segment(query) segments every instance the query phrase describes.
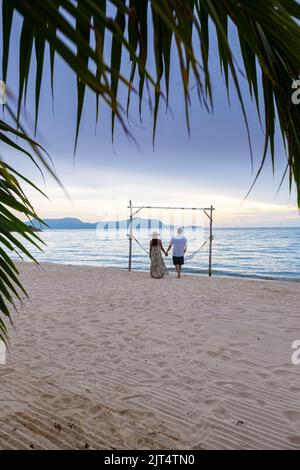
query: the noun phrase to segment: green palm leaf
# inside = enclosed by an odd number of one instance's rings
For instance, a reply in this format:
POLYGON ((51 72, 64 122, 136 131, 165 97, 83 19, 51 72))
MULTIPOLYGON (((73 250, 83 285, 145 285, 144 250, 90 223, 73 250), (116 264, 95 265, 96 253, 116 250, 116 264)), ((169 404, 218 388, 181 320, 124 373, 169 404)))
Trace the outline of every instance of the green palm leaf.
MULTIPOLYGON (((24 256, 36 263, 38 263, 23 243, 25 241, 41 250, 44 243, 35 231, 34 227, 25 223, 23 217, 28 221, 35 219, 43 226, 43 222, 38 216, 22 188, 21 183, 26 183, 44 196, 47 197, 38 187, 0 158, 0 275, 0 311, 11 321, 9 305, 15 307, 15 298, 22 302, 22 298, 19 293, 20 291, 27 295, 18 278, 19 272, 11 257, 12 253, 22 260, 24 256)), ((0 139, 3 145, 7 145, 29 158, 39 169, 44 168, 61 184, 54 171, 50 166, 43 154, 44 150, 32 139, 27 136, 19 122, 19 131, 0 119, 0 139), (32 152, 28 151, 21 143, 15 143, 14 136, 31 146, 32 152)), ((0 340, 6 341, 7 331, 4 320, 0 315, 0 340)), ((17 117, 8 106, 7 111, 17 126, 17 117)))
MULTIPOLYGON (((77 78, 77 115, 75 135, 75 149, 77 142, 86 88, 94 92, 96 100, 96 120, 98 116, 99 98, 111 108, 113 137, 117 120, 127 134, 131 135, 124 119, 129 112, 131 93, 138 93, 140 118, 146 84, 150 103, 154 96, 153 121, 153 137, 154 141, 161 98, 168 104, 172 69, 170 65, 172 47, 176 52, 180 68, 187 127, 189 131, 190 88, 196 86, 200 102, 209 110, 213 111, 213 86, 210 74, 210 61, 216 60, 220 62, 228 94, 232 83, 235 88, 246 124, 251 151, 251 142, 243 96, 240 85, 241 68, 249 86, 249 93, 255 101, 258 114, 265 131, 265 140, 260 167, 255 178, 254 184, 269 154, 274 168, 275 164, 275 133, 277 120, 286 152, 290 191, 294 181, 300 206, 300 107, 291 103, 291 84, 300 74, 300 4, 295 0, 65 0, 2 0, 2 77, 6 80, 12 38, 11 34, 14 12, 18 13, 22 23, 19 47, 19 86, 16 111, 8 110, 8 115, 19 121, 21 105, 25 103, 28 80, 34 49, 36 65, 35 102, 35 128, 37 124, 41 87, 44 77, 44 59, 47 44, 50 50, 51 85, 53 98, 55 55, 59 55, 77 78), (235 27, 241 51, 242 63, 238 64, 232 52, 231 37, 228 33, 229 23, 235 27), (215 32, 218 44, 218 57, 211 56, 210 35, 215 32), (128 89, 127 104, 119 102, 120 83, 128 89), (128 56, 131 63, 127 73, 123 72, 122 63, 128 56), (108 63, 104 54, 109 44, 110 48, 108 63), (149 53, 151 43, 155 61, 149 53)), ((15 295, 16 273, 2 247, 25 253, 10 229, 15 229, 20 236, 36 244, 36 235, 14 218, 12 212, 32 217, 34 211, 18 183, 20 175, 1 161, 0 204, 1 230, 1 271, 5 274, 0 286, 0 311, 8 315, 7 302, 12 302, 11 294, 15 295)), ((0 123, 0 141, 25 156, 57 178, 43 151, 33 140, 28 138, 21 124, 14 129, 3 119, 0 123), (17 136, 26 140, 30 150, 14 140, 17 136)), ((0 336, 5 337, 6 327, 0 318, 0 336)))
MULTIPOLYGON (((0 260, 0 308, 3 314, 10 318, 8 304, 14 305, 14 298, 22 300, 18 292, 20 289, 25 295, 26 293, 17 277, 19 273, 18 270, 6 251, 17 253, 20 257, 25 254, 29 259, 36 261, 20 240, 24 239, 41 249, 42 241, 30 226, 21 221, 19 217, 22 215, 29 219, 37 216, 22 189, 18 180, 19 176, 13 169, 2 160, 0 160, 0 260)), ((3 319, 0 317, 0 340, 5 340, 7 331, 3 319)))

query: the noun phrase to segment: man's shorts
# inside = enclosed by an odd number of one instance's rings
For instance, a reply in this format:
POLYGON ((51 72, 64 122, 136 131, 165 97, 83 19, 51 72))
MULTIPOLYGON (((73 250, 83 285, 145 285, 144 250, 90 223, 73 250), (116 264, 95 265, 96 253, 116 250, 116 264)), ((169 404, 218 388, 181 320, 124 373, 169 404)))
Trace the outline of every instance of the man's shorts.
POLYGON ((173 256, 173 264, 176 265, 180 265, 180 266, 184 264, 184 256, 176 257, 178 256, 173 256))

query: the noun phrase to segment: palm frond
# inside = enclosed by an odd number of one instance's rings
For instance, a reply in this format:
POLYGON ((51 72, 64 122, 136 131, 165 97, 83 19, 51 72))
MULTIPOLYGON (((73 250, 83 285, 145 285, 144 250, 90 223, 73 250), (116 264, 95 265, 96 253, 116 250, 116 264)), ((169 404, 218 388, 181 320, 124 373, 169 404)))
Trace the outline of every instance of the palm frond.
MULTIPOLYGON (((0 158, 0 274, 0 309, 4 315, 10 319, 9 304, 15 306, 14 298, 23 301, 19 291, 26 295, 26 292, 23 287, 18 278, 19 271, 7 252, 17 254, 20 258, 24 255, 33 261, 36 261, 29 251, 25 247, 21 240, 25 240, 40 249, 43 243, 39 236, 33 231, 33 227, 20 220, 20 216, 26 217, 29 220, 33 218, 39 219, 32 206, 21 187, 19 179, 25 181, 29 184, 32 184, 12 168, 0 158)), ((0 340, 6 340, 7 331, 3 318, 0 318, 0 340)))
POLYGON ((291 103, 291 84, 300 74, 300 4, 295 0, 178 0, 87 0, 83 1, 59 0, 34 0, 30 2, 19 0, 2 0, 3 30, 3 76, 6 78, 13 12, 17 11, 24 18, 20 39, 20 84, 18 97, 19 109, 24 96, 29 70, 32 60, 32 44, 35 46, 37 67, 36 72, 36 124, 38 119, 39 98, 44 66, 45 43, 50 44, 51 76, 53 81, 54 55, 58 53, 77 76, 77 116, 75 146, 77 142, 86 86, 96 93, 96 117, 98 117, 98 97, 102 99, 112 110, 112 136, 115 128, 115 117, 119 120, 125 132, 129 132, 124 119, 124 112, 129 112, 131 91, 139 93, 141 115, 145 80, 152 86, 154 97, 153 122, 153 140, 155 135, 159 105, 162 96, 168 106, 169 94, 171 48, 175 47, 179 61, 185 103, 187 128, 189 128, 190 88, 191 81, 196 85, 201 102, 209 109, 213 109, 213 93, 209 65, 210 52, 209 43, 209 25, 214 25, 218 42, 219 58, 228 92, 231 80, 235 88, 242 108, 251 151, 251 142, 243 96, 239 81, 239 67, 233 54, 228 34, 228 23, 235 25, 238 35, 243 65, 251 96, 253 95, 265 129, 265 144, 262 156, 263 164, 269 149, 273 165, 275 156, 275 122, 277 118, 287 152, 287 159, 290 176, 295 182, 300 206, 300 150, 297 132, 299 128, 300 113, 299 108, 291 103), (129 89, 126 107, 118 101, 119 81, 129 89), (127 78, 121 71, 122 56, 129 54, 131 65, 127 78), (110 43, 110 62, 106 63, 104 56, 105 45, 110 43), (154 65, 149 50, 149 35, 153 35, 154 65), (139 73, 137 91, 134 86, 137 69, 139 73), (258 91, 261 86, 262 92, 262 106, 258 91), (92 31, 95 38, 95 46, 92 46, 92 31), (150 20, 152 24, 152 32, 148 31, 150 20), (201 50, 200 58, 195 51, 201 50))
MULTIPOLYGON (((23 301, 20 292, 27 295, 25 290, 18 278, 19 271, 12 259, 12 255, 17 256, 21 259, 25 257, 36 263, 36 259, 32 255, 29 249, 25 247, 24 242, 41 250, 44 243, 35 231, 36 227, 23 221, 25 217, 29 223, 33 218, 40 223, 41 227, 46 225, 38 216, 30 201, 22 188, 22 184, 27 184, 45 197, 48 197, 38 187, 0 157, 0 275, 0 311, 11 321, 9 305, 15 307, 15 300, 23 301)), ((20 124, 18 130, 0 119, 0 138, 1 142, 29 158, 40 170, 45 169, 55 178, 58 184, 62 186, 54 171, 48 162, 43 148, 27 135, 20 124), (17 137, 21 142, 17 144, 14 139, 17 137), (31 153, 23 144, 31 147, 31 153)), ((0 316, 0 340, 7 341, 7 330, 4 318, 0 316)), ((17 127, 17 117, 8 105, 7 111, 17 127)))
MULTIPOLYGON (((56 176, 37 144, 28 138, 19 122, 21 105, 25 103, 28 79, 32 62, 36 60, 35 106, 35 130, 38 123, 40 92, 44 76, 46 44, 50 51, 50 60, 52 99, 55 67, 55 55, 59 55, 77 78, 77 112, 75 146, 78 138, 86 88, 94 92, 96 100, 96 120, 99 114, 99 99, 112 109, 111 129, 113 137, 116 119, 130 136, 125 117, 130 112, 131 94, 136 93, 139 99, 139 111, 141 119, 145 84, 154 98, 153 119, 153 142, 155 138, 159 108, 162 98, 168 108, 172 69, 170 65, 173 48, 179 63, 185 107, 187 130, 190 126, 189 119, 191 82, 196 87, 199 100, 209 111, 213 110, 213 85, 210 73, 210 61, 219 60, 228 94, 232 83, 235 88, 244 117, 251 151, 251 141, 239 72, 242 68, 249 87, 249 93, 256 103, 257 111, 265 132, 265 140, 260 167, 256 175, 255 182, 269 154, 274 168, 276 120, 278 120, 282 141, 285 146, 290 189, 294 181, 300 206, 300 107, 293 104, 291 98, 291 83, 300 76, 300 4, 295 0, 77 0, 2 0, 3 45, 2 76, 6 80, 12 34, 14 12, 21 18, 21 31, 19 43, 19 85, 16 114, 9 109, 10 117, 16 115, 17 126, 14 130, 4 121, 0 121, 0 141, 26 156, 56 176), (241 63, 234 57, 229 25, 236 29, 241 53, 241 63), (214 29, 217 39, 219 57, 213 57, 210 46, 210 37, 214 29), (128 90, 126 104, 119 101, 120 84, 128 90), (13 139, 17 136, 24 138, 31 147, 30 152, 13 139), (123 71, 123 62, 128 56, 131 64, 127 73, 123 71)), ((3 227, 0 240, 6 248, 15 249, 16 241, 10 230, 15 229, 24 237, 36 243, 36 236, 13 216, 11 209, 30 217, 35 212, 18 185, 15 170, 1 162, 1 183, 0 214, 3 227)), ((11 301, 13 267, 2 250, 4 279, 1 283, 0 309, 5 315, 9 312, 6 303, 11 301)), ((0 335, 5 336, 5 325, 0 318, 0 335)))

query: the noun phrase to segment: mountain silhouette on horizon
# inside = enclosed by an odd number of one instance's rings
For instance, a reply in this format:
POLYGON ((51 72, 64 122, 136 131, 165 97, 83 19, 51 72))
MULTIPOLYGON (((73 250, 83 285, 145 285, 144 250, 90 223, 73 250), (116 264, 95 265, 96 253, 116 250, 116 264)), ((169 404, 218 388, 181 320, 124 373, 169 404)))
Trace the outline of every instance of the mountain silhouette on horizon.
MULTIPOLYGON (((102 229, 106 230, 115 229, 127 229, 129 225, 129 219, 122 220, 116 221, 103 221, 91 223, 92 222, 84 222, 77 218, 67 217, 66 218, 52 219, 44 219, 44 224, 41 225, 40 222, 33 218, 30 222, 26 222, 27 225, 30 225, 38 229, 46 230, 53 229, 102 229)), ((153 228, 157 229, 166 228, 173 228, 176 226, 163 223, 160 219, 146 219, 139 217, 133 219, 132 225, 135 230, 153 228)))

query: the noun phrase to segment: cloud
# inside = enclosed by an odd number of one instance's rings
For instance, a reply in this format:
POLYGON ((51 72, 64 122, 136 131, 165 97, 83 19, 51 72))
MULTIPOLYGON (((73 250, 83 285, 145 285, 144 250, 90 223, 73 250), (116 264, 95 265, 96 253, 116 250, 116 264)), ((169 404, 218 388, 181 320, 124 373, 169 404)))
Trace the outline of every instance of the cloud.
MULTIPOLYGON (((71 175, 66 175, 65 182, 66 188, 72 199, 72 204, 68 201, 59 187, 47 184, 46 192, 52 201, 49 201, 28 187, 27 192, 41 217, 45 218, 70 216, 79 218, 85 221, 93 221, 118 218, 126 218, 128 214, 127 206, 130 198, 137 205, 156 205, 202 207, 209 207, 212 203, 216 209, 214 216, 215 226, 270 226, 299 225, 299 216, 296 206, 291 204, 268 203, 248 198, 244 203, 242 198, 231 197, 215 192, 208 188, 197 188, 172 179, 160 176, 156 177, 139 173, 125 172, 119 173, 109 170, 91 173, 88 168, 81 179, 85 182, 84 186, 79 184, 79 178, 75 182, 71 175)), ((140 216, 158 216, 158 213, 144 211, 140 216)), ((173 215, 178 218, 182 217, 181 211, 176 211, 173 215)))

